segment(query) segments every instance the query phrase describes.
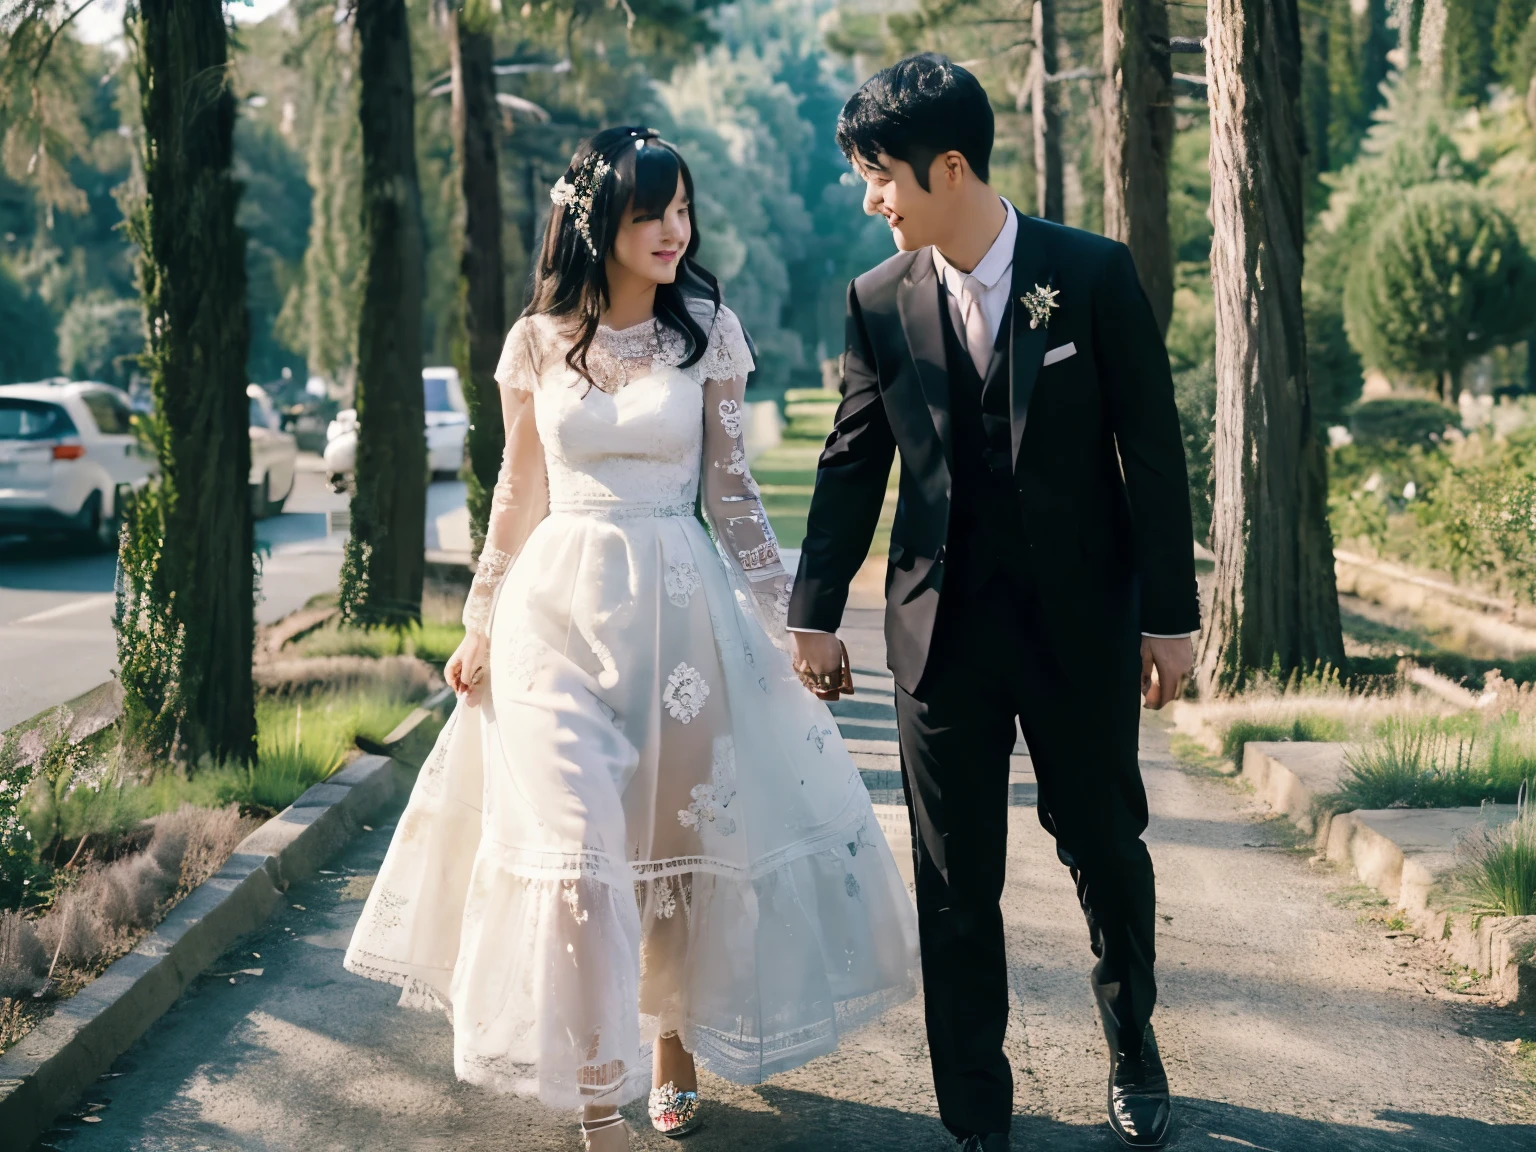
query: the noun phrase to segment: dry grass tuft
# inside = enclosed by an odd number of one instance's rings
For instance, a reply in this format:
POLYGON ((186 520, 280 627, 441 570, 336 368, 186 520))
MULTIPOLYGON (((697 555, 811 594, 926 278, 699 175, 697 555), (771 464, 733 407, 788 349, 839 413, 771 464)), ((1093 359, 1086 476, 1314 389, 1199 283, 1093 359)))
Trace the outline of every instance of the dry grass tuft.
POLYGON ((370 688, 411 700, 418 699, 443 685, 442 677, 433 666, 415 657, 399 655, 379 658, 349 655, 275 661, 257 667, 255 674, 258 691, 277 696, 302 695, 324 691, 340 693, 359 688, 370 688))
POLYGON ((20 998, 30 996, 41 990, 45 982, 49 958, 31 923, 17 912, 0 912, 0 998, 20 998))

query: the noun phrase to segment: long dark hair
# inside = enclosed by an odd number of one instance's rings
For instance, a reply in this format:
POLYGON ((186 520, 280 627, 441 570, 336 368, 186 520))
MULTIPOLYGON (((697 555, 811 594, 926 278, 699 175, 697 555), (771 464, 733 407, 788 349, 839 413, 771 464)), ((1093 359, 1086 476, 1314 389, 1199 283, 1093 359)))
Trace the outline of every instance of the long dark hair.
POLYGON ((656 321, 684 336, 689 348, 681 367, 694 365, 706 351, 707 333, 688 308, 688 300, 706 301, 718 311, 722 297, 717 279, 695 260, 701 239, 693 204, 694 186, 688 166, 676 148, 645 126, 622 126, 603 130, 578 146, 563 179, 586 194, 596 156, 609 168, 595 183, 583 236, 576 202, 556 203, 548 220, 531 300, 524 313, 569 317, 577 321, 576 339, 566 356, 567 365, 591 383, 586 358, 610 299, 605 263, 627 208, 643 214, 663 214, 675 198, 679 176, 686 190, 691 233, 674 282, 657 284, 656 321))

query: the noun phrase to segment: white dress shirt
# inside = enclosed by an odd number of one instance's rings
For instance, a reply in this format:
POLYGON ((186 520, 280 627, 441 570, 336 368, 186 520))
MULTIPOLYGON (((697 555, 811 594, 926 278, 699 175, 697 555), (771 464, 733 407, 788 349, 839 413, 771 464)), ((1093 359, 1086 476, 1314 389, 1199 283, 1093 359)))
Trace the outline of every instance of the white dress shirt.
MULTIPOLYGON (((987 372, 987 363, 1008 308, 1019 219, 1013 206, 1006 198, 1000 198, 1007 212, 1003 226, 985 255, 970 273, 963 272, 948 261, 936 246, 930 248, 935 269, 946 289, 951 319, 957 333, 979 361, 977 368, 984 378, 987 372), (968 325, 977 321, 984 326, 973 332, 968 325), (976 310, 968 314, 967 304, 974 304, 976 310)), ((1156 638, 1190 637, 1194 633, 1166 634, 1142 634, 1156 638)), ((790 627, 789 631, 818 632, 822 630, 790 627)))

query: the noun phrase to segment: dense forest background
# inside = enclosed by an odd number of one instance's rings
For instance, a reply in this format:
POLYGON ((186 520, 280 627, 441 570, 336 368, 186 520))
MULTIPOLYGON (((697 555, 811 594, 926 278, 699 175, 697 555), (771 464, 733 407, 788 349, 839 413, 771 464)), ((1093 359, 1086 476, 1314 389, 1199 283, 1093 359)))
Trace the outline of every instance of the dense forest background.
MULTIPOLYGON (((883 225, 865 219, 832 132, 842 99, 873 69, 913 49, 938 48, 976 71, 995 98, 998 129, 994 182, 1023 209, 1035 211, 1029 75, 1033 0, 853 0, 752 0, 631 25, 630 5, 542 3, 506 10, 497 24, 507 299, 520 306, 553 184, 577 140, 606 123, 649 122, 685 149, 697 179, 705 258, 763 350, 758 385, 819 384, 823 361, 839 353, 845 281, 891 251, 883 225)), ((1536 246, 1536 165, 1529 97, 1536 51, 1536 0, 1307 0, 1302 4, 1309 219, 1306 299, 1315 414, 1328 424, 1343 420, 1370 370, 1345 324, 1346 277, 1384 206, 1414 184, 1450 180, 1486 189, 1536 246)), ((296 0, 266 21, 236 26, 237 154, 253 323, 248 375, 259 383, 319 375, 345 394, 353 371, 359 265, 356 44, 331 0, 296 0)), ((134 78, 121 44, 83 44, 65 32, 39 77, 40 118, 11 94, 0 202, 0 380, 63 374, 129 383, 142 342, 131 250, 120 225, 136 190, 134 78)), ((1168 338, 1198 474, 1214 395, 1207 123, 1200 54, 1174 56, 1176 132, 1169 199, 1177 288, 1168 338)), ((449 123, 449 47, 441 4, 411 4, 420 178, 428 249, 423 345, 429 362, 449 363, 455 326, 458 198, 449 123)), ((1098 0, 1056 2, 1065 222, 1096 230, 1102 221, 1101 94, 1102 9, 1098 0)), ((1474 391, 1518 392, 1533 387, 1528 343, 1516 341, 1479 358, 1466 368, 1474 391)), ((1171 35, 1196 38, 1204 33, 1204 4, 1168 0, 1171 35)), ((1401 370, 1387 384, 1414 384, 1401 370)))

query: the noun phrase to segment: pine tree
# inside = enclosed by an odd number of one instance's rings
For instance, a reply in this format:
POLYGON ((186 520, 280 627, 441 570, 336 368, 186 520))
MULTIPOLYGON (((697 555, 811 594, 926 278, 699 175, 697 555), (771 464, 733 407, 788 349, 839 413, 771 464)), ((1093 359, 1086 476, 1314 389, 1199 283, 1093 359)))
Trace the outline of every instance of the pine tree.
POLYGON ((1331 170, 1330 128, 1332 119, 1330 82, 1332 5, 1326 0, 1302 0, 1300 7, 1302 42, 1302 115, 1306 144, 1306 185, 1311 196, 1320 188, 1317 178, 1320 174, 1331 170))
POLYGON ((1495 346, 1520 340, 1536 315, 1536 271, 1513 222, 1475 187, 1446 180, 1411 188, 1373 230, 1367 250, 1351 271, 1345 298, 1345 316, 1350 339, 1365 361, 1388 372, 1435 377, 1446 403, 1457 399, 1462 368, 1469 360, 1495 346))
POLYGON ((1493 33, 1498 0, 1446 0, 1447 13, 1444 52, 1444 85, 1448 98, 1469 103, 1480 103, 1486 99, 1488 86, 1495 80, 1493 33))
POLYGON ((1523 87, 1522 80, 1528 78, 1528 70, 1521 60, 1522 41, 1536 14, 1536 0, 1498 0, 1492 31, 1495 76, 1501 83, 1523 87))

